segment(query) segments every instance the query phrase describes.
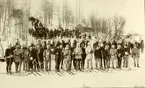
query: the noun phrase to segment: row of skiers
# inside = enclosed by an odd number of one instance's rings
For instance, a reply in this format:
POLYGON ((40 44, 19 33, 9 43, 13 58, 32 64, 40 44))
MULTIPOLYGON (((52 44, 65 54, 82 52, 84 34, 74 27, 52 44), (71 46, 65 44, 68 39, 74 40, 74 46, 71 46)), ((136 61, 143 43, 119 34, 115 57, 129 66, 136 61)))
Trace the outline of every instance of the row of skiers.
POLYGON ((65 44, 65 47, 64 45, 60 43, 55 45, 56 44, 52 44, 48 43, 45 45, 39 44, 35 44, 37 45, 32 44, 28 47, 21 47, 21 46, 18 42, 17 44, 13 46, 9 45, 9 47, 5 50, 6 66, 6 72, 12 74, 11 69, 13 61, 15 64, 15 69, 16 73, 21 72, 21 68, 23 67, 23 70, 26 71, 51 71, 52 69, 52 61, 55 61, 55 70, 58 72, 63 70, 65 71, 69 71, 74 67, 75 70, 78 71, 84 71, 84 69, 90 70, 94 69, 93 66, 93 61, 96 61, 95 62, 95 69, 106 69, 110 68, 115 69, 128 68, 129 62, 129 57, 131 56, 134 60, 134 67, 139 67, 140 48, 138 43, 137 42, 133 44, 129 42, 127 43, 101 43, 97 42, 93 44, 93 47, 89 41, 87 42, 77 42, 75 43, 77 44, 71 45, 68 43, 65 44))

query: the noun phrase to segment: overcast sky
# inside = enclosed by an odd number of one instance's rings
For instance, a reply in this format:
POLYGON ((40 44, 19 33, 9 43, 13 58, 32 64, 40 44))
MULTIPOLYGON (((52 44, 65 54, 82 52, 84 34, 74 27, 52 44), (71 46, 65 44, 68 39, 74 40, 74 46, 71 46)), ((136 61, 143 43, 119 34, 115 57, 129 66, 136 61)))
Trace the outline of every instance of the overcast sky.
MULTIPOLYGON (((87 17, 89 16, 91 12, 97 12, 98 15, 104 17, 108 17, 113 16, 117 14, 123 16, 127 21, 125 28, 125 32, 128 33, 128 32, 143 33, 141 34, 145 33, 144 24, 144 0, 81 0, 81 15, 85 17, 87 17)), ((41 12, 42 12, 40 8, 42 0, 31 0, 31 15, 35 16, 39 16, 41 12)), ((71 8, 74 12, 75 11, 76 5, 76 0, 66 0, 68 4, 71 8)), ((17 0, 17 2, 19 5, 20 6, 26 7, 26 5, 24 3, 28 0, 17 0)), ((64 0, 54 0, 54 1, 56 5, 61 7, 62 5, 62 1, 64 0)))

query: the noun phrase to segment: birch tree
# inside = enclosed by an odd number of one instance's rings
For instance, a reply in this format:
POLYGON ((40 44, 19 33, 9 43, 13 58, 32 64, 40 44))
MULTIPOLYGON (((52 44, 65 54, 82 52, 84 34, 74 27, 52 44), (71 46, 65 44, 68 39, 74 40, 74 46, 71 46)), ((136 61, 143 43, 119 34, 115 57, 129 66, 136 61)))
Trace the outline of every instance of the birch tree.
POLYGON ((1 26, 2 24, 4 12, 4 2, 2 1, 0 1, 0 32, 2 32, 1 26))

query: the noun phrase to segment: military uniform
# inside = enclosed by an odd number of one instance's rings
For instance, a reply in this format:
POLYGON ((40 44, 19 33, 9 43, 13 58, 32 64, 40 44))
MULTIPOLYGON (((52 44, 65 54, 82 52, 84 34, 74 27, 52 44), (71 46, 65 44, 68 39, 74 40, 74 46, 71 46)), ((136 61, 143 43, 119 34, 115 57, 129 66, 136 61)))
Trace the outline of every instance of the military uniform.
POLYGON ((71 63, 71 50, 69 49, 64 49, 63 52, 64 57, 63 64, 63 69, 67 71, 71 70, 70 69, 69 67, 71 63))
POLYGON ((20 72, 21 68, 22 58, 22 49, 20 49, 20 45, 15 46, 17 47, 14 51, 14 60, 16 68, 15 66, 16 69, 16 72, 20 72))
POLYGON ((116 68, 117 66, 116 67, 117 63, 117 49, 110 49, 111 61, 111 67, 116 68))
POLYGON ((43 55, 45 63, 45 70, 48 71, 49 70, 50 72, 51 68, 51 61, 52 63, 51 57, 51 53, 52 53, 51 49, 45 49, 43 53, 43 55), (49 68, 48 66, 49 63, 49 68))
POLYGON ((75 57, 76 61, 76 70, 80 70, 80 68, 82 57, 82 49, 80 47, 76 47, 74 50, 75 57))
POLYGON ((140 53, 138 52, 140 52, 138 48, 136 47, 137 48, 133 48, 132 51, 132 56, 134 60, 134 67, 139 67, 139 61, 140 53))
POLYGON ((28 70, 29 64, 29 50, 27 48, 23 48, 23 70, 26 71, 28 70))

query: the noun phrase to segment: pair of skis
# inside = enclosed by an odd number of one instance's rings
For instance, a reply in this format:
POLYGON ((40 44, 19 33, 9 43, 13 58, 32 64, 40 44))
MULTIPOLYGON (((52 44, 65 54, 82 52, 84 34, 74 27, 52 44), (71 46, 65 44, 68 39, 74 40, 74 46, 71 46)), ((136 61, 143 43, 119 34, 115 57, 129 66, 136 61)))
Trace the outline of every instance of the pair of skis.
POLYGON ((41 76, 41 74, 39 72, 35 71, 32 71, 26 75, 32 74, 36 76, 41 76))

